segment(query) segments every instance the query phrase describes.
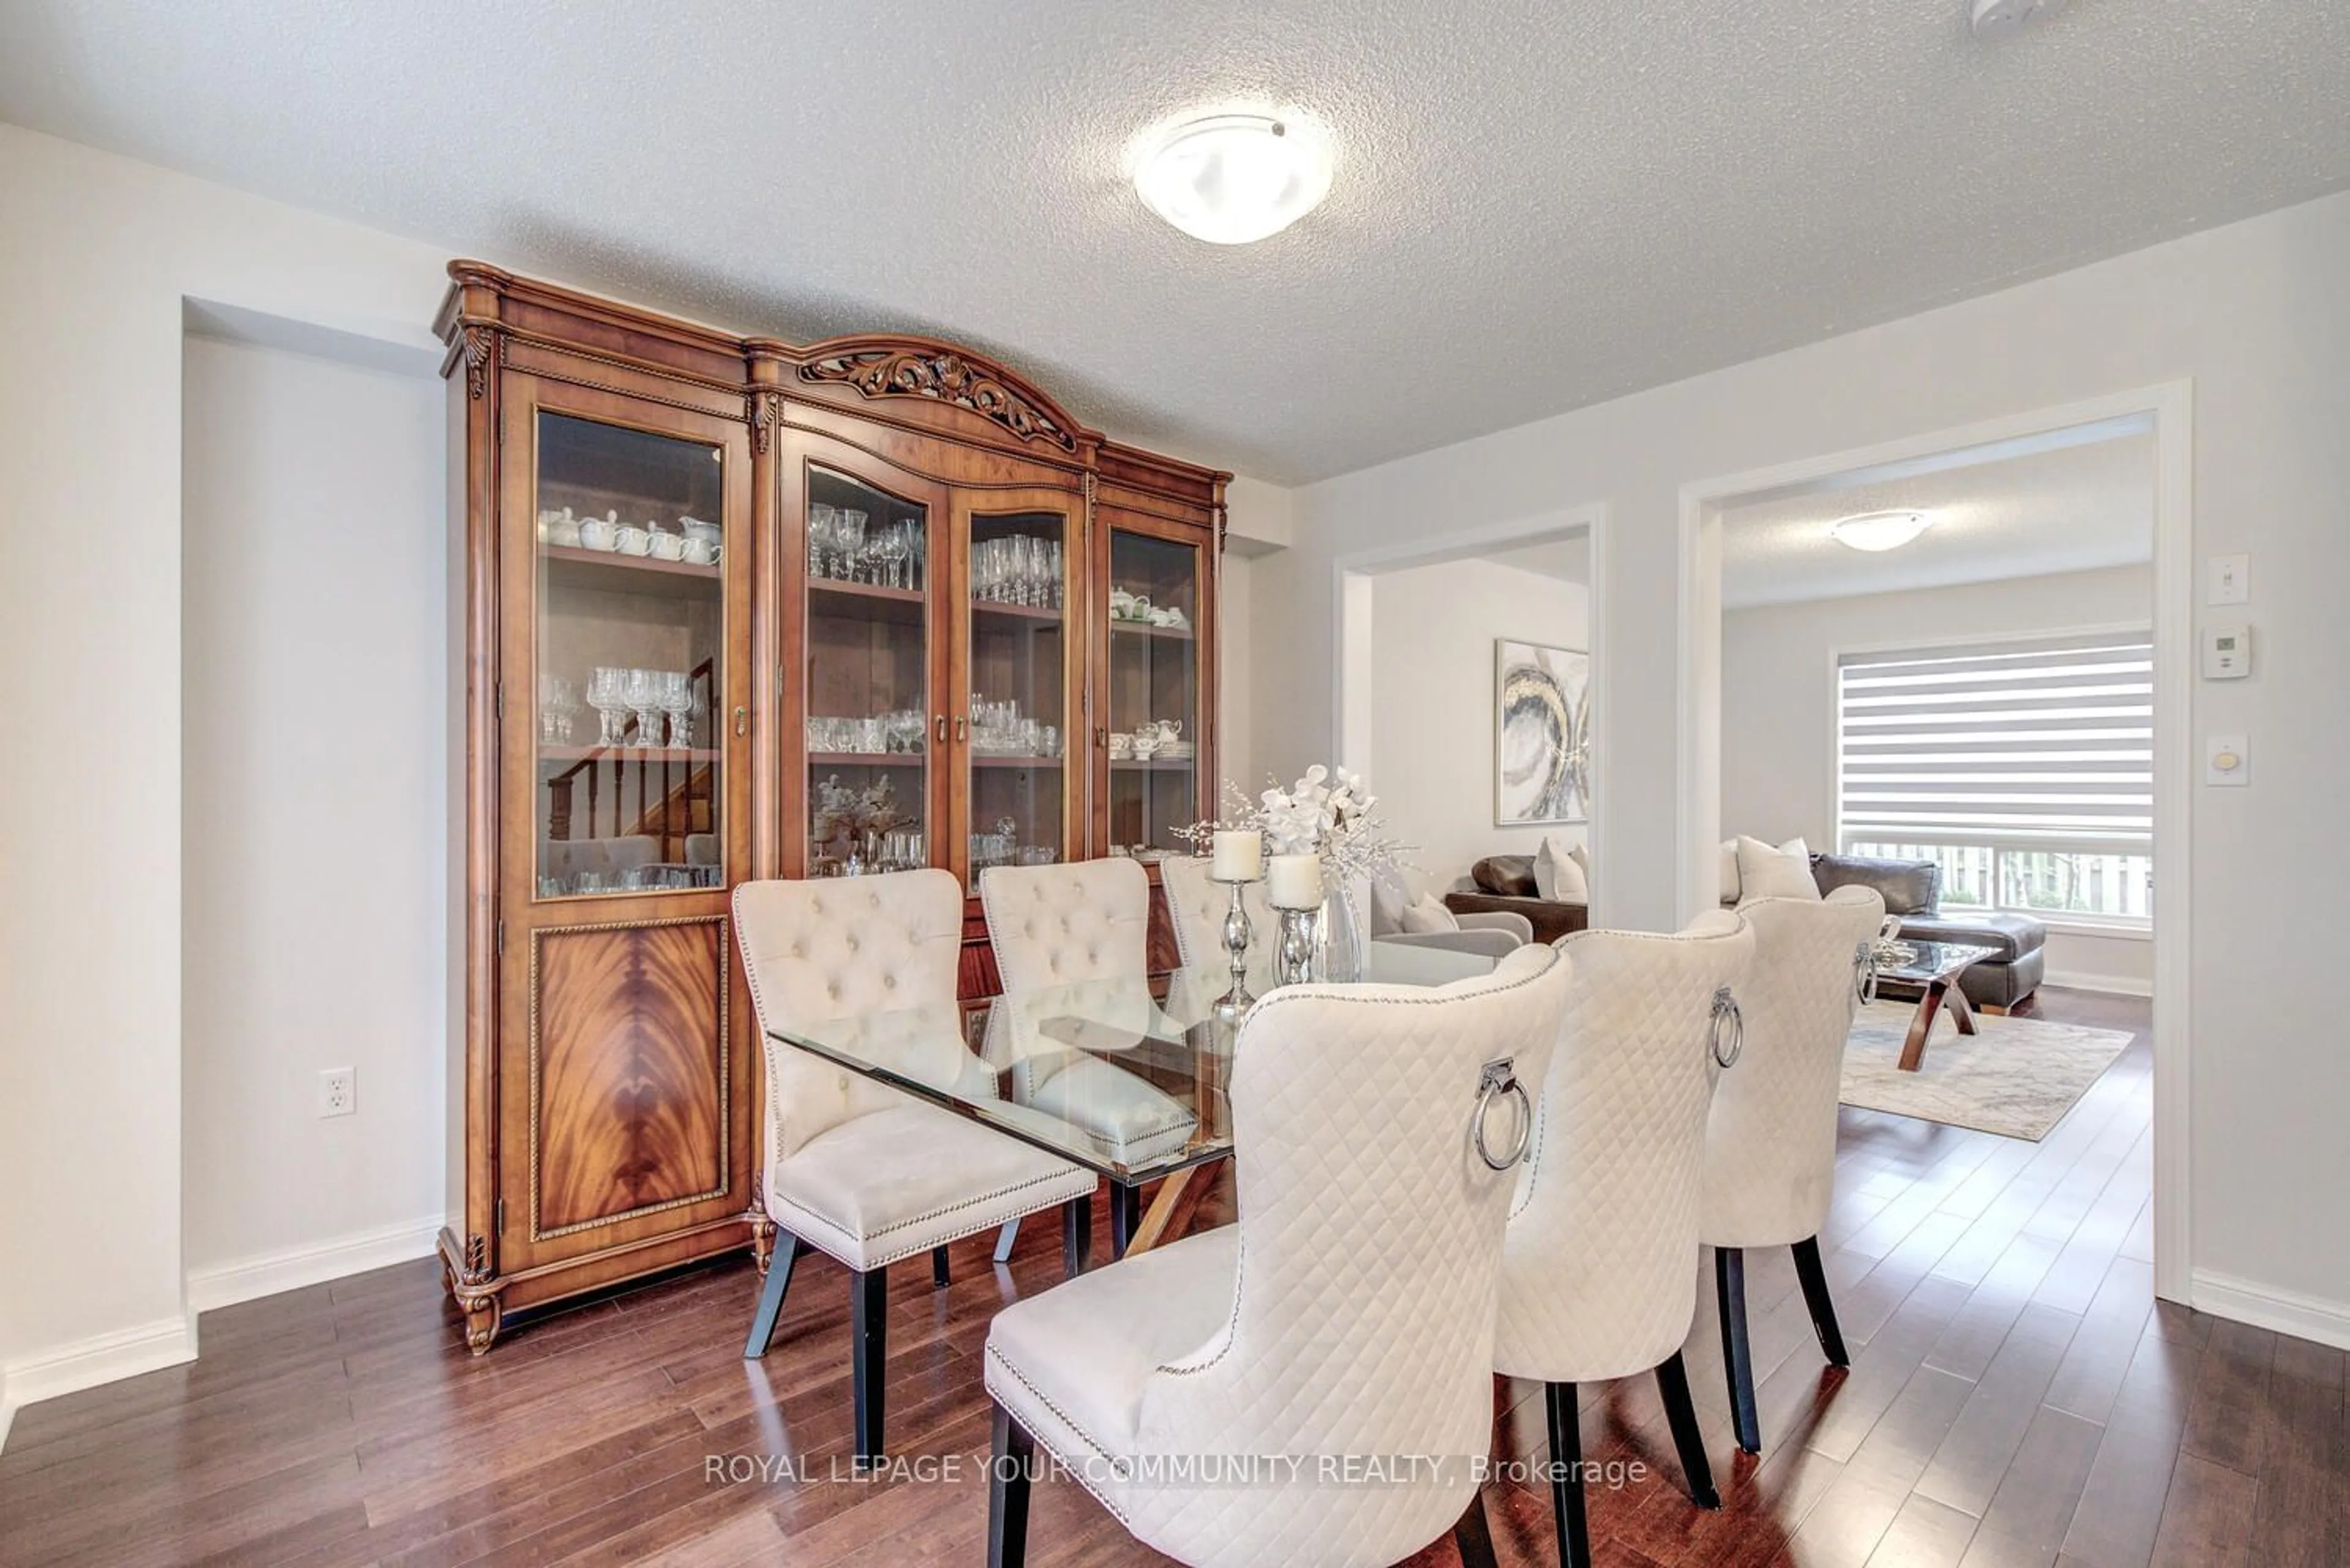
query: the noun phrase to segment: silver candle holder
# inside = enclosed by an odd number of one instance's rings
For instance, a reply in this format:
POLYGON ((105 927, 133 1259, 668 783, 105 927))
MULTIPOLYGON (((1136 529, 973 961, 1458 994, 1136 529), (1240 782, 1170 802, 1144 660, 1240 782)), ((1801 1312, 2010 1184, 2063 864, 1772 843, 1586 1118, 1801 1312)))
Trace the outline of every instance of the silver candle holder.
POLYGON ((1228 1028, 1236 1028, 1243 1015, 1255 1001, 1246 985, 1248 953, 1253 933, 1243 899, 1244 888, 1254 878, 1215 878, 1230 888, 1230 904, 1222 927, 1222 940, 1228 954, 1232 979, 1229 991, 1212 1005, 1215 1021, 1228 1028))
POLYGON ((1275 981, 1281 985, 1305 984, 1311 981, 1317 934, 1319 909, 1278 908, 1279 938, 1275 954, 1275 981))

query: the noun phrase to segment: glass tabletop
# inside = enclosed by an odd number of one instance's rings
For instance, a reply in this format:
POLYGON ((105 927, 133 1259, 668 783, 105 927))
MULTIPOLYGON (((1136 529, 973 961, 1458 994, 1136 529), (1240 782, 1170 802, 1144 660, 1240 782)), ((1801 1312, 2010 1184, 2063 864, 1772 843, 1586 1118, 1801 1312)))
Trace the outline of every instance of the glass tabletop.
MULTIPOLYGON (((1178 1019, 1140 981, 1097 981, 1044 991, 1015 1010, 998 998, 984 1042, 976 1049, 966 1042, 960 1008, 943 1004, 771 1029, 768 1036, 1131 1185, 1228 1155, 1232 1144, 1228 1085, 1235 1032, 1209 1015, 1178 1019)), ((1367 956, 1367 983, 1435 987, 1490 971, 1494 961, 1482 956, 1372 942, 1367 956)), ((1212 999, 1229 984, 1212 985, 1202 970, 1189 992, 1212 999)))
POLYGON ((1999 950, 1985 946, 1904 939, 1894 944, 1896 950, 1906 950, 1910 956, 1901 957, 1898 951, 1889 953, 1880 949, 1877 962, 1877 978, 1899 982, 1926 983, 1952 975, 1972 964, 1995 955, 1999 950))

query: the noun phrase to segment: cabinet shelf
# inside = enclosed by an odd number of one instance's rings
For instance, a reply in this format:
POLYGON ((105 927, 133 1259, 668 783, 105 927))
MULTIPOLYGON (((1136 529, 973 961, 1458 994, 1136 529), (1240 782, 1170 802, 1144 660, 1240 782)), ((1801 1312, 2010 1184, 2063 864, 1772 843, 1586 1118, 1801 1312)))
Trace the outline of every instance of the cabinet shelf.
POLYGON ((1110 622, 1112 633, 1118 637, 1131 637, 1136 639, 1190 642, 1195 640, 1194 629, 1191 628, 1159 627, 1148 622, 1121 620, 1114 618, 1110 622))
POLYGON ((625 763, 672 762, 704 763, 718 762, 724 754, 717 749, 562 744, 542 743, 537 750, 541 763, 568 763, 587 760, 617 762, 625 763))
POLYGON ((1149 760, 1114 759, 1109 763, 1112 773, 1155 774, 1189 773, 1194 769, 1196 758, 1163 759, 1154 758, 1149 760))
POLYGON ((1058 624, 1064 618, 1064 611, 1058 607, 1033 607, 990 600, 974 599, 971 606, 976 617, 997 617, 1024 621, 1058 624))
POLYGON ((1033 756, 990 754, 973 754, 970 759, 972 765, 977 768, 1049 770, 1060 771, 1065 765, 1065 759, 1057 756, 1033 756))
POLYGON ((905 589, 811 576, 808 580, 810 615, 827 619, 865 625, 879 623, 920 628, 926 622, 928 597, 923 590, 905 589))
POLYGON ((723 575, 723 567, 627 556, 588 548, 548 545, 540 546, 549 585, 577 589, 706 599, 716 596, 723 575))
POLYGON ((918 753, 811 752, 806 754, 808 763, 813 766, 858 766, 895 768, 919 770, 926 766, 926 753, 918 753))

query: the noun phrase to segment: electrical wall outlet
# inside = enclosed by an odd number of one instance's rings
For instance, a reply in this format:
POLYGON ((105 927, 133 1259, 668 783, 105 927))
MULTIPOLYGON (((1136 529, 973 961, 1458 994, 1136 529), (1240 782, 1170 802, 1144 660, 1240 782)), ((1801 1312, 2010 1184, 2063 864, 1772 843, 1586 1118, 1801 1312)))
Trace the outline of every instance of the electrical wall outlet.
POLYGON ((321 1118, 348 1116, 356 1112, 355 1068, 345 1066, 322 1071, 319 1075, 317 1114, 321 1118))

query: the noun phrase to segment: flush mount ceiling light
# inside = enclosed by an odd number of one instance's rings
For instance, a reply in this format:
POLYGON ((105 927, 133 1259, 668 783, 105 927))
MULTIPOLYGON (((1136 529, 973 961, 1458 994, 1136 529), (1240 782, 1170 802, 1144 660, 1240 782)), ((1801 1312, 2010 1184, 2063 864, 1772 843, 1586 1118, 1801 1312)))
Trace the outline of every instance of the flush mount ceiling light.
POLYGON ((1987 38, 2002 37, 2019 31, 2033 21, 2046 17, 2064 8, 2066 0, 1974 0, 1972 10, 1972 26, 1977 36, 1987 38))
POLYGON ((1335 159, 1331 139, 1321 127, 1296 116, 1279 118, 1253 114, 1222 114, 1187 120, 1161 131, 1143 144, 1133 172, 1138 191, 1153 211, 1179 230, 1209 243, 1234 245, 1263 239, 1288 226, 1320 202, 1329 189, 1335 159))
POLYGON ((1839 543, 1860 551, 1877 553, 1897 549, 1913 541, 1932 525, 1932 520, 1926 513, 1912 511, 1890 511, 1849 517, 1834 524, 1828 533, 1839 543))

